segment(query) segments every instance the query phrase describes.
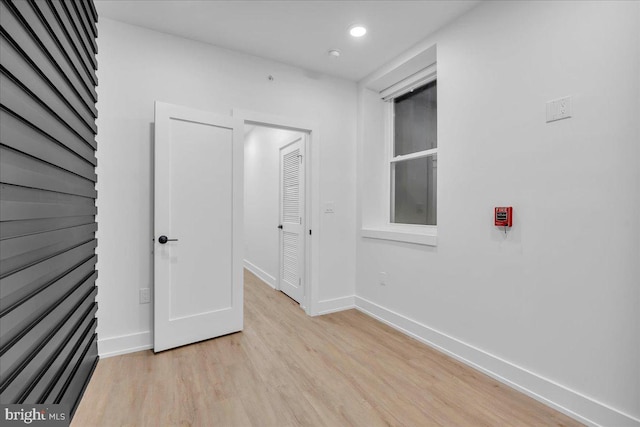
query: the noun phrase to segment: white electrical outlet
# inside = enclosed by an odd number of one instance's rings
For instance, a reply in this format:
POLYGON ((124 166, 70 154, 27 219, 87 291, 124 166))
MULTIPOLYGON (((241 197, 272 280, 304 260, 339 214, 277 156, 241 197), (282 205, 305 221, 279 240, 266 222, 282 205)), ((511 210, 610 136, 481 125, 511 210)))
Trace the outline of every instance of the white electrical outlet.
POLYGON ((380 272, 379 275, 379 282, 381 286, 386 286, 388 282, 388 276, 386 272, 380 272))
POLYGON ((571 97, 568 96, 566 97, 550 101, 546 103, 546 122, 551 122, 572 117, 571 106, 571 97))
POLYGON ((330 202, 325 202, 325 208, 324 212, 327 213, 331 213, 331 214, 335 213, 335 203, 332 201, 328 201, 330 202))
POLYGON ((139 290, 139 300, 140 304, 145 304, 150 303, 150 288, 143 288, 139 290))

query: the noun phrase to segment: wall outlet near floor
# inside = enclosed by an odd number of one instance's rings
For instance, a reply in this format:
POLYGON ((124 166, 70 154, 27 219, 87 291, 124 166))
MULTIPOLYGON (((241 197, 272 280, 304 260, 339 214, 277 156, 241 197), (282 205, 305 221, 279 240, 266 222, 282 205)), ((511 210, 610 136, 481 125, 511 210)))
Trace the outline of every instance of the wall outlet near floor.
POLYGON ((571 97, 566 97, 547 102, 546 105, 546 123, 551 122, 563 119, 572 117, 571 108, 571 97))
POLYGON ((150 288, 143 288, 139 290, 139 303, 141 304, 145 304, 150 303, 150 288))
POLYGON ((380 272, 379 275, 379 284, 382 286, 386 286, 388 282, 388 276, 386 272, 380 272))

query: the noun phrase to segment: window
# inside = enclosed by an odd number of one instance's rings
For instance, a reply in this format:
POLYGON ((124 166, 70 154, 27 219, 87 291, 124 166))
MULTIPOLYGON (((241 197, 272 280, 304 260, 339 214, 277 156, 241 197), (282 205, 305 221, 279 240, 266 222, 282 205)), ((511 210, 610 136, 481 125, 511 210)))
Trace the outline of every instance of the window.
POLYGON ((366 137, 358 151, 365 161, 363 165, 361 201, 362 205, 362 220, 361 237, 431 246, 437 246, 437 163, 438 154, 437 127, 437 47, 434 43, 420 52, 393 61, 362 82, 362 122, 366 137))
POLYGON ((390 222, 396 224, 437 225, 437 81, 433 80, 425 84, 389 100, 391 104, 392 118, 392 137, 389 163, 391 184, 390 189, 390 222))

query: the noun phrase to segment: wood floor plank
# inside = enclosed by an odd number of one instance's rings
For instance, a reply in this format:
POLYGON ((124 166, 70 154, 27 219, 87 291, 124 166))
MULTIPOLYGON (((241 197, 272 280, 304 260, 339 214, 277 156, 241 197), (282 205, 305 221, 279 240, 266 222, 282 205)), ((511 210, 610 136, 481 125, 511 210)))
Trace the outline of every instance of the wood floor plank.
POLYGON ((307 316, 294 301, 267 286, 249 272, 245 272, 245 330, 241 332, 156 354, 146 351, 100 360, 72 423, 73 427, 86 426, 356 426, 370 427, 385 426, 580 426, 578 422, 407 336, 355 310, 351 310, 313 318, 307 316))

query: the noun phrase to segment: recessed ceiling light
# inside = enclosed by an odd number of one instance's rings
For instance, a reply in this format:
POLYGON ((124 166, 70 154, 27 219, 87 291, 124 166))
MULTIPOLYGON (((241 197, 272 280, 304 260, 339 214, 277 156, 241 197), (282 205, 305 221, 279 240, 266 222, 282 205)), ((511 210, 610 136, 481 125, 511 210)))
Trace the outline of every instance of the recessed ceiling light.
POLYGON ((336 49, 332 49, 328 51, 328 55, 335 58, 339 57, 341 54, 340 50, 336 49))
POLYGON ((355 25, 351 27, 350 26, 349 33, 354 37, 361 37, 365 35, 367 31, 365 27, 360 25, 355 25))

